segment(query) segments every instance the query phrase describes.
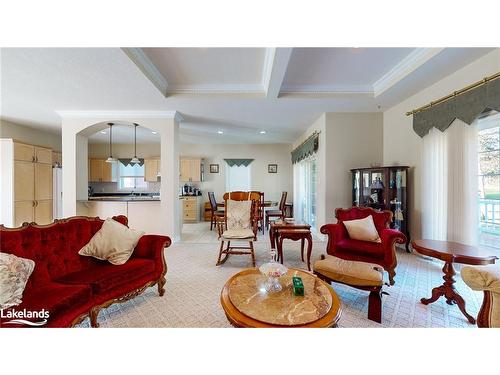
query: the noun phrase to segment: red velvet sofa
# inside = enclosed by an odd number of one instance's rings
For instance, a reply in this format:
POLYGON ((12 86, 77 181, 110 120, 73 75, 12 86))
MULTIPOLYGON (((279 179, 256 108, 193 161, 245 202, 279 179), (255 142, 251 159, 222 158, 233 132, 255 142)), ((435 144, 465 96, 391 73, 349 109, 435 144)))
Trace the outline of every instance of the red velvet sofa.
POLYGON ((337 223, 323 225, 320 229, 321 233, 328 235, 327 254, 335 256, 341 259, 373 263, 381 266, 388 272, 390 283, 393 286, 396 272, 397 261, 395 249, 395 243, 406 244, 406 236, 401 232, 397 230, 389 228, 393 215, 391 211, 377 211, 368 207, 354 207, 347 209, 337 208, 335 212, 337 223), (343 224, 344 221, 367 218, 365 217, 372 215, 374 223, 381 240, 381 243, 362 241, 349 238, 347 230, 343 224))
MULTIPOLYGON (((156 235, 145 235, 141 237, 130 259, 124 265, 114 265, 108 262, 85 256, 80 256, 78 252, 102 226, 103 220, 97 218, 77 217, 54 221, 51 225, 40 226, 26 223, 21 228, 6 228, 0 225, 0 248, 2 252, 34 260, 35 266, 24 291, 21 304, 9 309, 37 311, 43 309, 50 314, 45 327, 71 327, 90 316, 91 327, 98 327, 97 318, 100 309, 117 302, 124 302, 142 293, 146 288, 157 284, 159 295, 163 296, 164 292, 165 276, 167 269, 162 251, 172 243, 169 237, 156 235)), ((10 319, 2 318, 0 322, 2 327, 20 327, 25 325, 5 324, 10 319)), ((112 218, 127 226, 127 217, 117 216, 112 218)), ((9 310, 4 310, 5 316, 9 310)))

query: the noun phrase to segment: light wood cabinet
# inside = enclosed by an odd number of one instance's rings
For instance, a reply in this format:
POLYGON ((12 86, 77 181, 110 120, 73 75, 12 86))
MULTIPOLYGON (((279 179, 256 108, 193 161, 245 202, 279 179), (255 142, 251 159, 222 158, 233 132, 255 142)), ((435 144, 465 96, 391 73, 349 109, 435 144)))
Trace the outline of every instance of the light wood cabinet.
POLYGON ((34 221, 39 224, 46 224, 52 222, 53 212, 52 214, 53 206, 53 202, 51 198, 47 200, 36 200, 34 211, 34 221))
POLYGON ((182 197, 183 219, 184 222, 195 222, 199 221, 199 202, 197 197, 182 197))
POLYGON ((52 164, 59 164, 57 165, 62 166, 62 154, 59 152, 52 151, 52 164))
POLYGON ((52 182, 52 166, 49 164, 34 163, 34 177, 35 181, 34 188, 34 198, 36 201, 41 200, 47 200, 52 199, 52 183, 48 183, 46 182, 50 180, 52 182))
POLYGON ((50 149, 38 147, 35 146, 35 162, 38 163, 52 165, 52 150, 50 149))
POLYGON ((13 222, 14 226, 19 226, 26 222, 35 222, 42 225, 52 222, 52 150, 45 148, 14 142, 14 160, 13 164, 14 184, 14 203, 13 222))
POLYGON ((158 177, 160 174, 160 160, 158 159, 145 159, 144 162, 144 177, 145 181, 152 182, 156 182, 158 181, 158 177))
POLYGON ((25 222, 34 222, 34 200, 29 201, 22 201, 14 203, 14 227, 19 227, 25 222))
POLYGON ((201 182, 201 159, 196 159, 180 158, 180 182, 201 182))
POLYGON ((14 161, 14 202, 25 201, 34 201, 35 181, 35 176, 34 171, 35 167, 35 163, 31 162, 23 161, 14 161))
POLYGON ((89 182, 116 182, 116 174, 114 170, 116 163, 109 163, 104 159, 89 159, 89 182))
POLYGON ((33 145, 29 145, 15 142, 14 145, 14 160, 19 161, 23 161, 34 162, 35 160, 35 148, 33 145))

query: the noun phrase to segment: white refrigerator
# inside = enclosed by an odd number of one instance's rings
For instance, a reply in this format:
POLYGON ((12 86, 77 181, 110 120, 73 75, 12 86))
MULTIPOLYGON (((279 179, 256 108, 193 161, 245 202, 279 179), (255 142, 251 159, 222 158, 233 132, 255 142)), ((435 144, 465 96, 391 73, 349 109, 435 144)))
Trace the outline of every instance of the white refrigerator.
POLYGON ((53 169, 53 219, 59 219, 63 218, 62 207, 62 166, 54 166, 53 169))

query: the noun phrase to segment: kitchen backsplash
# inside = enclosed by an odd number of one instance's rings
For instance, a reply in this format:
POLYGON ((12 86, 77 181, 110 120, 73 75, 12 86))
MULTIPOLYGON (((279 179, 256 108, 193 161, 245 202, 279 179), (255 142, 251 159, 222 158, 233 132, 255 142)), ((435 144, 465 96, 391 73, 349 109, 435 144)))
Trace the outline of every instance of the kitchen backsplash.
MULTIPOLYGON (((89 182, 89 186, 92 187, 94 193, 110 193, 125 192, 128 190, 119 190, 117 182, 89 182)), ((161 182, 147 182, 148 186, 147 192, 152 193, 160 193, 161 182)))

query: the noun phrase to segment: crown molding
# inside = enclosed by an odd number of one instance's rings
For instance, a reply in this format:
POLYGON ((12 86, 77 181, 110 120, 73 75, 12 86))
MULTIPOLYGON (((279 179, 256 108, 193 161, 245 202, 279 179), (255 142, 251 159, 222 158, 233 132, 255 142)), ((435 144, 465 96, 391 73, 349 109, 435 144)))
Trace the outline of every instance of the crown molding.
POLYGON ((165 97, 167 93, 168 83, 166 79, 160 72, 147 55, 143 52, 141 48, 121 48, 122 50, 130 59, 165 97))
POLYGON ((389 89, 431 59, 443 51, 445 48, 417 48, 413 51, 388 72, 373 84, 373 88, 374 96, 377 97, 389 89))
POLYGON ((56 110, 55 112, 62 118, 100 118, 105 119, 128 118, 169 118, 174 119, 178 122, 185 121, 181 114, 177 111, 86 111, 56 110))

